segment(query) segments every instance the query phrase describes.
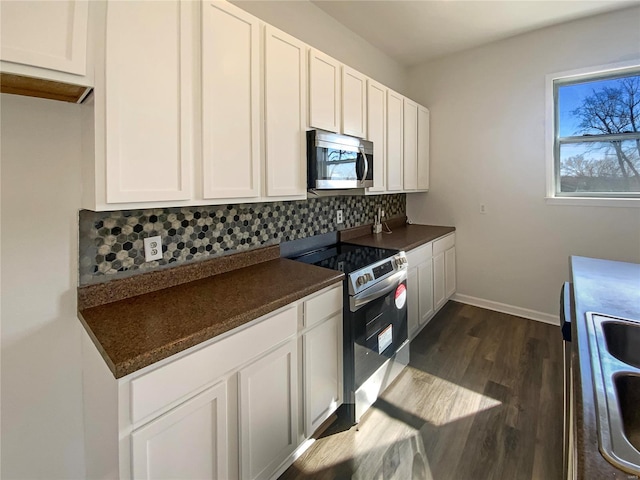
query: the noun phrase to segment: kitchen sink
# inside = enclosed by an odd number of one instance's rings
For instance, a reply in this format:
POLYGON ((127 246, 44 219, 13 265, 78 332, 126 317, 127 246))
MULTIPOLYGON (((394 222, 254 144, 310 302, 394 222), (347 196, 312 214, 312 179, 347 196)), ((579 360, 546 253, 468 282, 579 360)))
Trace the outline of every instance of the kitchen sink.
POLYGON ((623 430, 628 440, 636 450, 640 450, 640 375, 620 374, 615 379, 615 386, 622 420, 623 430))
POLYGON ((623 323, 608 321, 604 321, 602 325, 608 352, 622 362, 640 369, 640 324, 623 323))
POLYGON ((618 468, 636 475, 640 473, 640 321, 609 316, 596 313, 588 313, 589 344, 593 371, 593 380, 598 414, 597 419, 600 451, 607 460, 618 468))

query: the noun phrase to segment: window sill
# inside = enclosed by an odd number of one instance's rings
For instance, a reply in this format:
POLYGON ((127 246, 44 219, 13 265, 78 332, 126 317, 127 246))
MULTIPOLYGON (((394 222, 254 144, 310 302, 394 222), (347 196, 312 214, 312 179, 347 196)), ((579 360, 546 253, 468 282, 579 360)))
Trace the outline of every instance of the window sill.
POLYGON ((600 207, 613 207, 640 208, 640 198, 607 198, 585 197, 545 197, 545 201, 547 205, 581 206, 600 207))

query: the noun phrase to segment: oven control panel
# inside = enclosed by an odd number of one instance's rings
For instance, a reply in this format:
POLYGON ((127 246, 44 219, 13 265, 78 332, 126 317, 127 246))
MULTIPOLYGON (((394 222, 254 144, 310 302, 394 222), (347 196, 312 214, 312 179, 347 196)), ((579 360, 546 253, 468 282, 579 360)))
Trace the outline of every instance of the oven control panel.
POLYGON ((378 279, 393 271, 393 265, 391 260, 390 260, 372 269, 373 271, 373 277, 374 279, 378 279))
POLYGON ((400 252, 390 258, 384 259, 373 264, 351 273, 348 277, 349 291, 349 295, 355 295, 383 280, 397 272, 408 268, 408 264, 406 256, 404 252, 400 252))

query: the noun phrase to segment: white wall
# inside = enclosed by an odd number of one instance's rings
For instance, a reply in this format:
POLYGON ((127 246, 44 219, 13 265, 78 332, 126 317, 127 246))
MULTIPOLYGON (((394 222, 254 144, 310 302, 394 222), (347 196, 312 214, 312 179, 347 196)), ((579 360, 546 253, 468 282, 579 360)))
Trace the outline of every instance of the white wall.
POLYGON ((431 190, 428 194, 408 195, 407 208, 410 219, 422 223, 455 225, 457 229, 457 259, 458 293, 557 316, 560 286, 569 277, 568 256, 577 255, 640 262, 640 208, 611 208, 554 206, 545 204, 545 74, 640 58, 640 9, 636 8, 589 18, 541 30, 440 59, 409 70, 409 89, 411 97, 431 108, 431 190), (478 213, 481 202, 487 205, 487 214, 478 213))
POLYGON ((76 318, 77 250, 78 211, 80 203, 80 107, 76 105, 2 94, 0 98, 1 148, 1 279, 2 315, 1 336, 2 430, 1 475, 3 479, 80 479, 85 477, 82 414, 80 321, 76 318))
POLYGON ((405 68, 333 18, 307 0, 290 1, 274 0, 255 1, 239 0, 230 1, 253 15, 316 48, 385 85, 404 94, 406 87, 407 72, 405 68))

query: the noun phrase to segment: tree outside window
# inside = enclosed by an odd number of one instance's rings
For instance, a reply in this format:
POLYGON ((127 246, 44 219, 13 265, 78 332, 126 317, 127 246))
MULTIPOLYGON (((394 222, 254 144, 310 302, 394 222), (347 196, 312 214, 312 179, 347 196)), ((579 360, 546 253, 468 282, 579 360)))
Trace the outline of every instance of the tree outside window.
POLYGON ((556 196, 636 197, 640 197, 640 68, 622 73, 594 76, 578 80, 562 79, 554 81, 555 115, 555 143, 554 147, 556 178, 556 196))

